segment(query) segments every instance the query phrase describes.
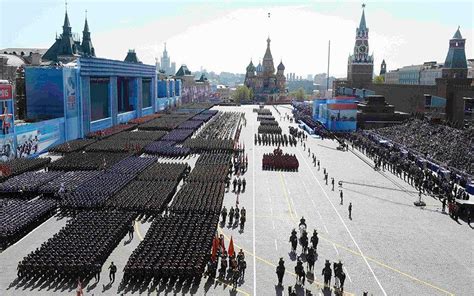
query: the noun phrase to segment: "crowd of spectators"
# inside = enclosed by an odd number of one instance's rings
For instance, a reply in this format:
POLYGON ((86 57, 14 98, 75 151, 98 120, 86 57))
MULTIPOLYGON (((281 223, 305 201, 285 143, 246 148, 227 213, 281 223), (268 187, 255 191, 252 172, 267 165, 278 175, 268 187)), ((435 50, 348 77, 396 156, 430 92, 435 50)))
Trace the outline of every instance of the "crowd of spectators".
POLYGON ((402 124, 373 130, 372 132, 416 152, 427 159, 435 161, 447 167, 451 167, 471 175, 474 175, 474 129, 458 129, 445 125, 432 123, 427 120, 413 119, 402 124))
POLYGON ((395 143, 389 142, 371 131, 357 131, 359 132, 344 135, 345 138, 351 142, 353 148, 357 148, 374 161, 374 168, 377 170, 388 170, 397 176, 415 187, 420 193, 427 193, 437 197, 443 204, 443 211, 448 202, 456 217, 464 214, 464 207, 455 207, 456 199, 469 199, 470 195, 466 192, 466 188, 469 176, 465 174, 460 174, 453 170, 448 170, 418 155, 395 143))

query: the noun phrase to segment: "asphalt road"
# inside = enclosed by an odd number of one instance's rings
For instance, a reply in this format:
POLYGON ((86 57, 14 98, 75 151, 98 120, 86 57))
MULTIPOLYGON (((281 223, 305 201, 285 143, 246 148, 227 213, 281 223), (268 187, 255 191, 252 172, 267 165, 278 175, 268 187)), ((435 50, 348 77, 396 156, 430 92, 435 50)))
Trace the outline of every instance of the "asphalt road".
MULTIPOLYGON (((241 143, 245 143, 250 166, 244 176, 247 182, 246 191, 239 195, 239 206, 247 209, 247 222, 243 233, 225 226, 217 231, 225 235, 227 242, 232 237, 237 249, 241 248, 246 252, 247 269, 245 279, 233 293, 227 284, 221 282, 207 283, 205 278, 197 287, 159 287, 158 291, 142 290, 142 295, 235 295, 287 295, 287 286, 295 284, 294 270, 295 258, 290 256, 290 245, 288 241, 291 230, 298 227, 299 219, 304 215, 310 232, 317 228, 320 239, 314 277, 309 278, 304 288, 311 290, 314 295, 334 295, 331 291, 323 291, 321 273, 325 260, 343 262, 346 274, 345 295, 362 295, 363 290, 375 295, 471 295, 474 290, 474 267, 473 229, 463 222, 459 224, 441 212, 441 204, 431 197, 424 197, 427 205, 423 210, 412 205, 417 198, 416 190, 391 173, 374 171, 369 160, 358 151, 338 152, 336 142, 308 137, 306 144, 321 162, 321 171, 313 166, 311 158, 299 143, 297 147, 283 147, 283 152, 297 155, 300 165, 299 172, 261 171, 261 161, 263 153, 268 153, 277 147, 265 146, 255 146, 253 140, 259 124, 252 110, 256 106, 217 107, 221 110, 245 112, 247 123, 241 134, 241 143), (284 278, 285 291, 281 291, 275 285, 277 281, 275 270, 279 257, 284 257, 287 272, 284 278), (330 181, 333 176, 336 182, 335 190, 324 183, 322 169, 327 168, 330 181), (344 202, 340 204, 338 183, 341 179, 343 183, 344 202), (353 207, 351 221, 348 216, 348 205, 351 201, 353 207)), ((14 287, 17 263, 63 226, 66 220, 53 217, 37 228, 23 239, 0 254, 0 295, 74 295, 74 288, 59 290, 37 287, 14 287)), ((100 283, 83 288, 86 295, 117 295, 122 270, 129 256, 146 234, 149 224, 138 222, 133 240, 127 244, 128 235, 113 252, 103 267, 100 283), (114 285, 108 286, 108 266, 113 260, 119 271, 114 285)), ((227 207, 236 206, 236 193, 228 192, 223 203, 227 207)), ((289 121, 281 121, 274 108, 267 106, 280 123, 284 133, 288 133, 289 121)), ((281 106, 277 108, 283 114, 290 113, 289 107, 281 106)), ((299 294, 303 295, 303 289, 298 289, 299 294)))

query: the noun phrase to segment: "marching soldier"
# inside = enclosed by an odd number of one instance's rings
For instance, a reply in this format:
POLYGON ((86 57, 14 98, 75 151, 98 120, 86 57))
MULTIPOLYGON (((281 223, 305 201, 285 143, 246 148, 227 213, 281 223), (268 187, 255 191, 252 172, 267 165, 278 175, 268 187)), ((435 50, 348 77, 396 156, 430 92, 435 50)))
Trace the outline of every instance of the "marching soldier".
POLYGON ((117 268, 112 261, 109 267, 109 271, 110 269, 109 275, 110 283, 113 283, 115 280, 115 274, 117 270, 117 268))
POLYGON ((231 226, 233 222, 234 214, 234 209, 232 206, 229 211, 229 225, 231 226))
POLYGON ((224 206, 221 212, 222 220, 222 224, 225 224, 226 219, 227 215, 227 210, 225 206, 224 206))
POLYGON ((242 206, 241 212, 242 213, 240 213, 242 217, 246 217, 246 209, 243 207, 242 206))
POLYGON ((235 221, 234 225, 238 225, 240 218, 240 210, 237 206, 234 211, 235 221))
POLYGON ((316 228, 313 232, 313 234, 311 238, 311 242, 314 249, 315 249, 316 251, 319 240, 317 231, 316 228))
POLYGON ((278 279, 278 285, 281 286, 282 286, 282 283, 285 271, 284 261, 282 257, 281 257, 279 261, 278 265, 276 269, 276 271, 278 279))

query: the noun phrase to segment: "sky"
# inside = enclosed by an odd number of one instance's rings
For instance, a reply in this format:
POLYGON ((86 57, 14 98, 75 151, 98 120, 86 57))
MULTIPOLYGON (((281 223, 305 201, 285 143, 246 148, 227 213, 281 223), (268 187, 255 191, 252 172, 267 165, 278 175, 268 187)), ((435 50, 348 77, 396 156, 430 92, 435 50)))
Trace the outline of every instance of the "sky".
MULTIPOLYGON (((243 73, 252 58, 255 65, 262 59, 266 48, 266 40, 269 35, 275 66, 282 60, 286 68, 285 73, 293 72, 304 77, 308 74, 327 72, 328 41, 331 40, 330 76, 346 77, 348 55, 353 51, 356 30, 362 13, 361 1, 221 1, 82 0, 68 0, 67 8, 72 30, 82 35, 86 11, 93 44, 98 57, 123 60, 129 49, 135 49, 140 60, 147 64, 155 64, 155 58, 161 57, 165 41, 170 57, 178 66, 185 63, 192 72, 202 68, 208 71, 243 73)), ((459 25, 466 42, 466 58, 473 58, 474 26, 474 4, 470 1, 367 1, 365 9, 366 20, 369 31, 369 50, 374 56, 374 72, 378 73, 383 58, 389 71, 399 67, 431 61, 444 62, 450 40, 459 25)), ((0 49, 11 47, 27 47, 48 48, 53 44, 56 32, 61 34, 66 2, 59 0, 0 0, 0 49)))

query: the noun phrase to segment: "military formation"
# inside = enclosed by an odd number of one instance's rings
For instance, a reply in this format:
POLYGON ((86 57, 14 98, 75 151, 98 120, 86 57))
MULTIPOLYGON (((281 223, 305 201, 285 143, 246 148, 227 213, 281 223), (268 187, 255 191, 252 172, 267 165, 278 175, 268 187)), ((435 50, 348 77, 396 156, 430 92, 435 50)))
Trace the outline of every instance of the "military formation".
POLYGON ((135 214, 129 212, 109 211, 89 211, 83 212, 78 215, 56 234, 45 242, 34 251, 26 256, 18 265, 18 277, 22 280, 37 280, 53 282, 69 281, 71 279, 79 279, 82 281, 93 278, 100 270, 106 259, 122 239, 126 233, 133 220, 135 214))
POLYGON ((280 148, 276 148, 273 153, 264 154, 262 161, 262 170, 275 170, 290 171, 294 171, 294 172, 298 171, 299 164, 298 160, 295 155, 283 154, 283 152, 280 148))
POLYGON ((226 249, 223 235, 214 239, 212 253, 208 262, 205 276, 207 276, 211 279, 217 279, 221 281, 226 281, 230 283, 234 291, 241 282, 242 282, 245 276, 245 272, 247 265, 245 258, 245 255, 242 249, 236 254, 234 250, 233 241, 230 241, 228 249, 226 249))
POLYGON ((254 139, 254 141, 255 145, 274 146, 282 146, 282 147, 290 145, 291 146, 295 146, 297 145, 297 141, 295 137, 291 135, 281 134, 255 134, 254 139))
POLYGON ((121 285, 126 286, 138 284, 145 286, 152 280, 156 283, 162 282, 166 282, 170 279, 188 280, 201 277, 205 270, 209 256, 209 252, 217 226, 219 214, 195 214, 191 212, 183 214, 176 214, 172 213, 158 218, 153 222, 144 239, 131 255, 124 269, 124 277, 121 285))
POLYGON ((20 200, 8 199, 0 200, 0 207, 1 211, 0 220, 0 251, 17 241, 30 231, 35 228, 45 220, 55 213, 56 203, 54 200, 46 199, 40 199, 29 202, 25 202, 20 200))
MULTIPOLYGON (((308 234, 305 217, 301 217, 299 225, 299 238, 298 233, 294 228, 291 232, 289 240, 291 246, 290 253, 296 256, 296 264, 294 268, 294 272, 296 275, 296 284, 304 288, 306 278, 311 274, 313 278, 315 274, 314 269, 315 262, 318 256, 317 251, 319 240, 318 233, 315 228, 310 238, 308 234), (301 246, 301 252, 298 254, 298 246, 301 246), (306 271, 305 268, 305 264, 306 262, 306 271)), ((332 289, 336 295, 343 295, 344 289, 344 284, 346 276, 343 269, 343 265, 341 261, 333 262, 333 269, 328 259, 327 259, 321 273, 324 280, 324 289, 332 289), (335 279, 334 286, 331 286, 331 281, 333 274, 335 279)), ((278 286, 283 287, 283 280, 286 270, 284 258, 280 258, 276 270, 278 282, 278 286)), ((290 286, 288 290, 292 290, 290 286)), ((307 293, 310 293, 308 289, 307 293)))

